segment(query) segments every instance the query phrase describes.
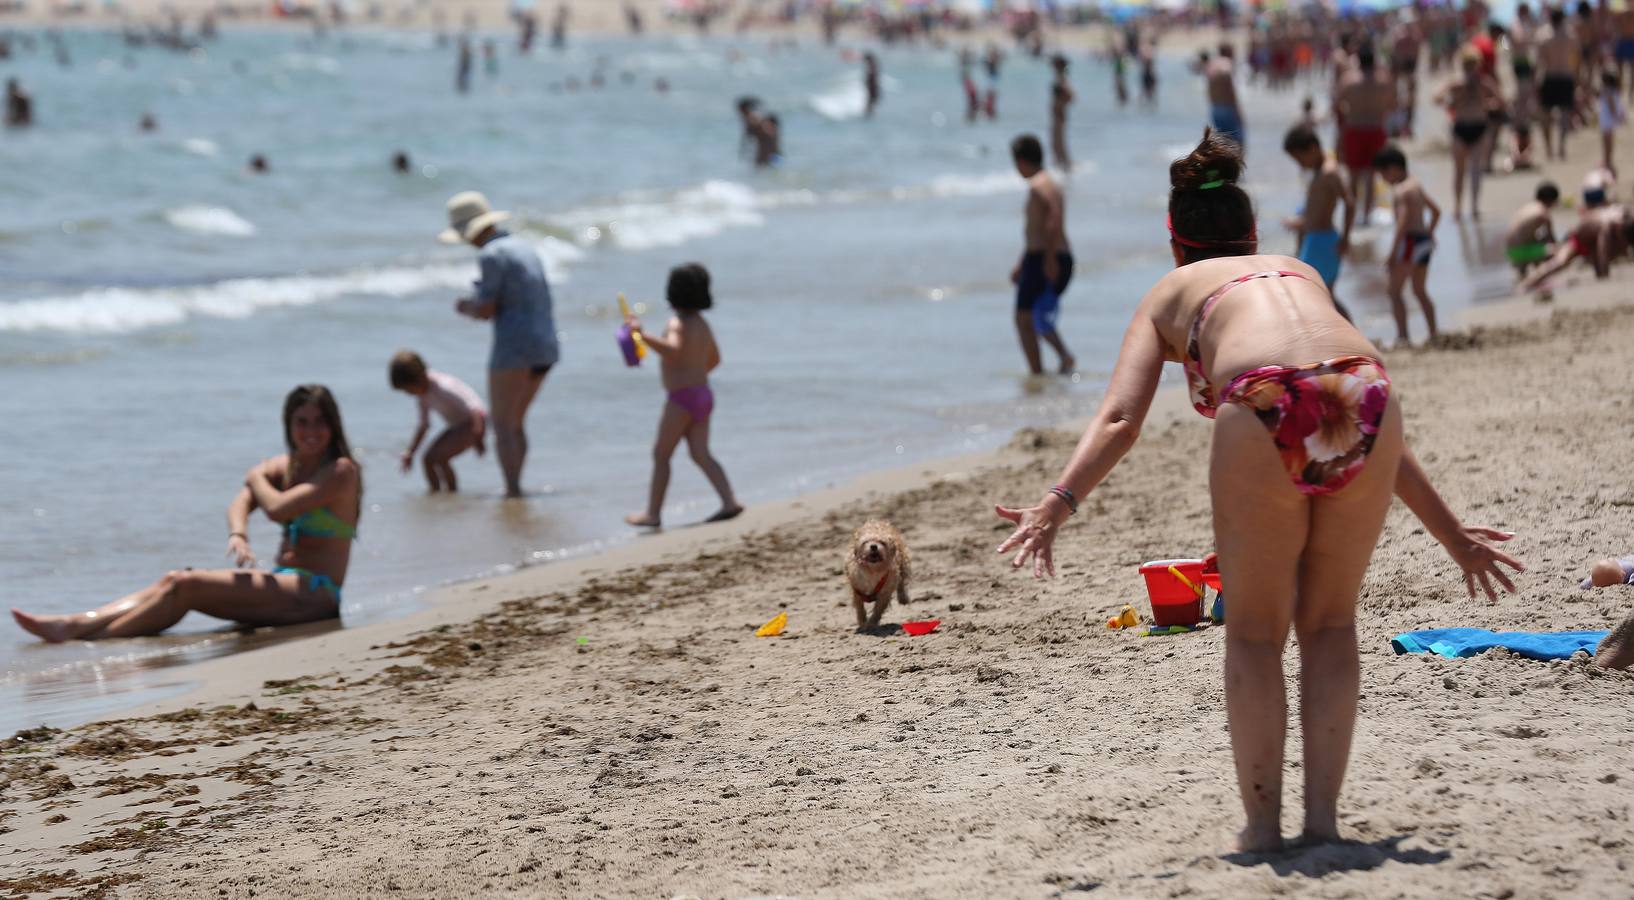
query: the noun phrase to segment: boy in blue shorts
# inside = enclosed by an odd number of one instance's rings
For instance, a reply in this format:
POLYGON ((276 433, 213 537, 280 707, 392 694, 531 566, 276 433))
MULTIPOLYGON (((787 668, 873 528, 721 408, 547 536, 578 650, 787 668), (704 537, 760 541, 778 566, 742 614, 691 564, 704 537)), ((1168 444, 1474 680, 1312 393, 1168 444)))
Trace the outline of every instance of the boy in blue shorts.
POLYGON ((1295 230, 1298 236, 1298 258, 1318 271, 1334 298, 1335 304, 1348 320, 1349 314, 1339 302, 1335 288, 1339 276, 1343 258, 1348 252, 1351 232, 1356 213, 1354 200, 1336 161, 1328 158, 1315 131, 1306 125, 1297 125, 1285 135, 1284 150, 1300 167, 1313 173, 1301 215, 1287 220, 1287 225, 1295 230), (1334 214, 1343 204, 1343 233, 1334 228, 1334 214))
POLYGON ((1013 161, 1019 174, 1027 181, 1029 189, 1025 212, 1025 251, 1012 272, 1011 279, 1016 286, 1015 322, 1023 352, 1032 375, 1043 374, 1040 338, 1058 353, 1060 374, 1071 374, 1075 369, 1075 360, 1056 329, 1060 298, 1072 278, 1074 262, 1064 230, 1064 196, 1059 186, 1043 166, 1043 148, 1036 136, 1024 133, 1012 142, 1013 161))

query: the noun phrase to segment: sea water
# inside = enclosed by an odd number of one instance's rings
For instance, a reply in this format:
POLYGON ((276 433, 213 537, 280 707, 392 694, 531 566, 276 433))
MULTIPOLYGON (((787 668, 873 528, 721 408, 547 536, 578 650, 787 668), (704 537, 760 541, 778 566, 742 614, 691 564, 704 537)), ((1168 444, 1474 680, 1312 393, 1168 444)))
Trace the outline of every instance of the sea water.
MULTIPOLYGON (((712 446, 748 505, 833 485, 858 472, 999 445, 1018 427, 1062 422, 1094 409, 1133 305, 1171 263, 1163 223, 1168 161, 1194 145, 1205 117, 1201 81, 1177 59, 1164 62, 1159 103, 1116 106, 1106 63, 1077 53, 1070 136, 1078 166, 1064 180, 1077 276, 1062 305, 1061 330, 1081 361, 1079 378, 1023 379, 1008 274, 1020 250, 1024 185, 1009 163, 1008 141, 1023 130, 1047 134, 1049 72, 1041 61, 1014 55, 1001 72, 997 120, 967 124, 953 51, 885 50, 885 100, 872 120, 863 118, 860 64, 831 48, 721 39, 587 40, 521 57, 503 34, 496 75, 477 64, 468 95, 454 91, 454 49, 423 33, 232 32, 192 53, 127 48, 114 34, 68 33, 69 68, 41 48, 8 64, 35 98, 36 126, 0 135, 0 499, 0 577, 6 603, 46 614, 82 610, 138 589, 169 569, 225 565, 225 508, 251 465, 282 450, 280 403, 292 385, 316 381, 332 387, 365 474, 364 514, 344 592, 347 626, 408 613, 438 584, 588 554, 634 538, 620 516, 645 504, 651 440, 663 400, 654 366, 626 370, 614 342, 616 294, 646 305, 648 327, 661 328, 666 270, 696 260, 712 270, 717 307, 709 314, 726 361, 716 374, 712 446), (387 359, 405 346, 484 392, 490 327, 453 314, 477 273, 472 249, 437 245, 447 196, 482 189, 541 254, 551 277, 564 356, 531 410, 526 502, 501 503, 494 460, 460 457, 461 495, 427 496, 421 474, 399 475, 396 462, 414 426, 413 400, 388 388, 387 359), (785 162, 757 172, 740 157, 735 98, 754 93, 782 118, 785 162), (270 174, 244 171, 253 153, 267 156, 270 174), (398 150, 411 155, 411 174, 391 170, 398 150), (138 132, 143 112, 157 117, 157 132, 138 132)), ((184 663, 313 629, 240 636, 195 613, 162 638, 49 646, 0 624, 0 729, 103 715, 187 680, 184 663)), ((1301 183, 1279 144, 1299 97, 1245 91, 1251 142, 1249 177, 1270 251, 1292 249, 1276 221, 1296 207, 1301 183)), ((682 452, 664 518, 677 526, 707 517, 717 501, 682 452)), ((1455 264, 1439 266, 1431 285, 1448 308, 1491 288, 1455 264)), ((249 530, 264 565, 277 550, 277 529, 259 516, 249 530)), ((1346 298, 1382 335, 1385 311, 1377 295, 1346 298)))

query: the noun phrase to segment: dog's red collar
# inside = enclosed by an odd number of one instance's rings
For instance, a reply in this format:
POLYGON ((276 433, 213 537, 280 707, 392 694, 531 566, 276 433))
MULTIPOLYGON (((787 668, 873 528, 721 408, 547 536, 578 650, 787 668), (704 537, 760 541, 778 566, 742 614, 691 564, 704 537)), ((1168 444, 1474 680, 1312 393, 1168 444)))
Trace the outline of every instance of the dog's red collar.
POLYGON ((859 597, 865 602, 872 603, 878 601, 881 590, 882 591, 890 577, 891 573, 888 568, 877 584, 871 594, 864 595, 857 591, 859 597))

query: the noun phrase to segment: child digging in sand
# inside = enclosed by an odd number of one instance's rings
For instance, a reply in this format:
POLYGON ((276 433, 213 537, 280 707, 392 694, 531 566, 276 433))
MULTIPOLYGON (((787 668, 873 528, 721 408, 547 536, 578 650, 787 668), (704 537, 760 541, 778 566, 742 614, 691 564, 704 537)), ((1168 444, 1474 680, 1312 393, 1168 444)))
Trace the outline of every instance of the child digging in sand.
POLYGON ((701 312, 712 307, 709 273, 699 264, 676 266, 670 273, 666 297, 675 312, 661 338, 645 334, 638 319, 631 315, 626 324, 660 357, 662 382, 667 394, 653 451, 654 468, 646 512, 627 515, 626 522, 632 526, 654 528, 661 526, 661 509, 670 478, 670 459, 681 440, 685 438, 692 458, 720 496, 721 508, 706 521, 717 522, 734 518, 742 512, 723 469, 709 451, 709 424, 714 402, 707 375, 721 363, 721 357, 711 329, 701 312))
MULTIPOLYGON (((1624 669, 1634 666, 1634 614, 1630 614, 1597 646, 1595 663, 1603 667, 1624 669)), ((1607 558, 1594 563, 1589 575, 1580 585, 1583 590, 1618 585, 1634 585, 1634 555, 1619 558, 1607 558)))
POLYGON ((1436 338, 1438 334, 1435 308, 1427 292, 1427 269, 1435 244, 1433 234, 1440 220, 1441 210, 1428 196, 1418 181, 1409 175, 1405 156, 1398 147, 1391 145, 1381 150, 1374 159, 1374 168, 1393 189, 1393 211, 1396 228, 1388 261, 1388 292, 1397 329, 1397 340, 1400 345, 1410 344, 1404 289, 1409 279, 1425 319, 1430 339, 1436 338))
POLYGON ((421 357, 412 351, 402 349, 392 358, 389 369, 390 386, 418 398, 418 423, 409 447, 402 454, 400 460, 401 471, 407 473, 412 466, 414 457, 429 429, 431 411, 435 410, 447 426, 425 451, 422 461, 430 492, 457 492, 457 481, 451 465, 452 458, 473 447, 479 456, 484 454, 487 411, 473 389, 456 377, 429 369, 421 357))
POLYGON ((1512 218, 1506 237, 1506 254, 1520 276, 1525 276, 1530 269, 1548 259, 1553 253, 1554 235, 1551 211, 1559 201, 1559 189, 1553 182, 1545 181, 1536 190, 1534 200, 1523 205, 1512 218))

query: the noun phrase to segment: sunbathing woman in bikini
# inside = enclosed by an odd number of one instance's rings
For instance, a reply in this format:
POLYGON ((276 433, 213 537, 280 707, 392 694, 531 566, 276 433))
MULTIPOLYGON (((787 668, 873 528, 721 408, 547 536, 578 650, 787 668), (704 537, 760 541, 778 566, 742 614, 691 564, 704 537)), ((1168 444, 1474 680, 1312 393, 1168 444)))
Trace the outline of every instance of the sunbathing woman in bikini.
POLYGON ((46 616, 11 610, 20 627, 50 642, 154 635, 172 626, 190 610, 252 626, 287 625, 338 617, 340 596, 361 507, 361 474, 351 455, 334 398, 322 385, 304 385, 290 392, 282 410, 287 453, 266 460, 251 468, 227 512, 228 554, 234 557, 238 569, 171 571, 144 589, 95 610, 72 615, 46 616), (256 561, 246 532, 249 514, 259 508, 285 531, 278 555, 278 567, 271 572, 249 569, 256 561))
POLYGON ((1522 567, 1487 542, 1508 540, 1506 533, 1463 525, 1436 493, 1403 442, 1401 413, 1378 350, 1338 313, 1315 270, 1290 257, 1258 255, 1251 199, 1236 185, 1243 163, 1236 143, 1207 134, 1194 152, 1171 165, 1170 246, 1178 267, 1147 292, 1126 333, 1104 402, 1057 484, 1032 509, 997 508, 1000 516, 1018 525, 998 551, 1016 551, 1013 566, 1031 562, 1035 577, 1053 571, 1052 544, 1062 522, 1133 446, 1167 360, 1184 364, 1197 411, 1214 419, 1210 480, 1217 551, 1232 604, 1225 665, 1227 714, 1247 826, 1238 837, 1241 850, 1278 849, 1286 711, 1281 657, 1290 625, 1299 637, 1307 840, 1337 839, 1336 802, 1346 766, 1358 701, 1359 665, 1354 619, 1356 599, 1393 494, 1400 496, 1460 566, 1472 596, 1477 581, 1493 599, 1492 579, 1514 590, 1497 563, 1522 567))

